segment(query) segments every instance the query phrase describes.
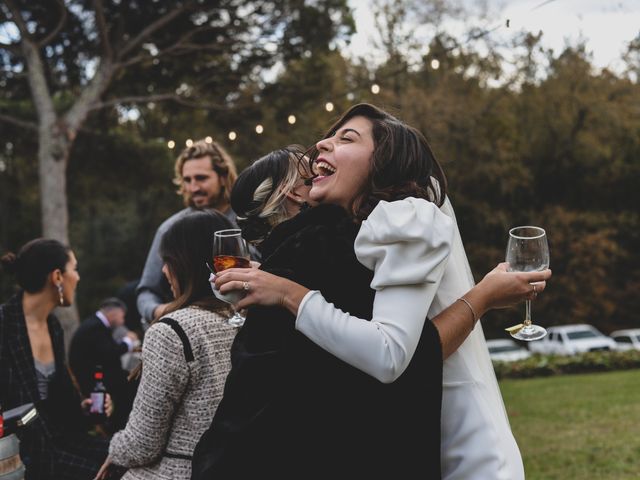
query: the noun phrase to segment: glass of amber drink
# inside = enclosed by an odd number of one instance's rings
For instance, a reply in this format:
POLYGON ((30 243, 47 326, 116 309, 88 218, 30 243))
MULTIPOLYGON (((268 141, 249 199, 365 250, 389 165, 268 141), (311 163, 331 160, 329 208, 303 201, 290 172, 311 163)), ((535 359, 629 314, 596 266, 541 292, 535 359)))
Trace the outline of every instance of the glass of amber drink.
MULTIPOLYGON (((213 253, 213 268, 217 273, 230 268, 251 268, 249 249, 246 241, 242 238, 240 229, 226 229, 214 232, 213 253)), ((225 294, 217 294, 216 296, 232 306, 234 313, 228 320, 229 324, 238 327, 243 325, 245 318, 235 309, 234 304, 238 302, 246 293, 240 290, 236 290, 225 294)))

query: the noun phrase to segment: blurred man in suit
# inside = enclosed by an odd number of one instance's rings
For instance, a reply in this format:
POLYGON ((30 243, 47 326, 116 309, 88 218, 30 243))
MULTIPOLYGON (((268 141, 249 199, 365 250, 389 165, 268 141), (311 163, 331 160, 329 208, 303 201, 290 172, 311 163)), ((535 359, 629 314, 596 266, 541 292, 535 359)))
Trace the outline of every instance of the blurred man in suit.
POLYGON ((114 412, 109 421, 108 430, 116 431, 124 427, 131 408, 134 395, 133 386, 127 381, 128 372, 122 368, 121 355, 131 351, 139 344, 137 335, 129 330, 119 343, 113 336, 114 329, 123 327, 127 308, 124 302, 116 297, 111 297, 102 301, 98 311, 86 318, 77 329, 71 341, 69 353, 69 364, 84 396, 89 396, 95 382, 94 375, 97 368, 101 367, 103 374, 103 381, 114 402, 114 412))

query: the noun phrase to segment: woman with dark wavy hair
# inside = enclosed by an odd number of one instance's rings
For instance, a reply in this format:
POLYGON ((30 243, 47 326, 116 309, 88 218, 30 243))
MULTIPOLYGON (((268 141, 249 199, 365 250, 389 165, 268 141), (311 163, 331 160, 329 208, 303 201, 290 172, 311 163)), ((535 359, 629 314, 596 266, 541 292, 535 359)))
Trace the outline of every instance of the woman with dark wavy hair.
POLYGON ((313 160, 316 175, 308 197, 321 204, 274 228, 262 245, 263 263, 260 269, 230 269, 218 275, 215 286, 224 292, 241 288, 249 292, 237 307, 250 307, 247 322, 233 344, 233 365, 225 389, 225 395, 211 426, 195 449, 193 478, 258 475, 288 477, 309 475, 421 477, 440 478, 440 413, 443 379, 442 361, 473 331, 472 335, 444 370, 446 418, 443 422, 443 466, 445 478, 472 478, 475 467, 482 478, 519 478, 522 471, 519 453, 510 431, 478 318, 488 309, 503 306, 532 295, 531 281, 540 282, 540 292, 551 272, 521 275, 506 272, 503 264, 484 279, 505 281, 498 296, 487 295, 487 281, 474 287, 451 207, 445 195, 446 178, 422 134, 374 106, 363 104, 351 108, 316 145, 313 160), (464 323, 442 321, 452 316, 464 323), (487 449, 487 440, 501 444, 487 449), (439 326, 424 321, 428 314, 439 326))

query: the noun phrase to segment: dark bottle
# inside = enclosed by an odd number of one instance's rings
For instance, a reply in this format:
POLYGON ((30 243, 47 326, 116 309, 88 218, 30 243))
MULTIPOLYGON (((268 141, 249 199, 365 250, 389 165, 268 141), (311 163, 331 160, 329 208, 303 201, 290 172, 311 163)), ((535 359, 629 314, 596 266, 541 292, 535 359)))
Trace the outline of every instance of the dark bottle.
POLYGON ((107 391, 103 382, 103 374, 101 366, 98 366, 94 374, 95 383, 90 395, 90 398, 92 402, 89 410, 90 414, 96 423, 101 423, 106 419, 105 404, 106 395, 107 391))

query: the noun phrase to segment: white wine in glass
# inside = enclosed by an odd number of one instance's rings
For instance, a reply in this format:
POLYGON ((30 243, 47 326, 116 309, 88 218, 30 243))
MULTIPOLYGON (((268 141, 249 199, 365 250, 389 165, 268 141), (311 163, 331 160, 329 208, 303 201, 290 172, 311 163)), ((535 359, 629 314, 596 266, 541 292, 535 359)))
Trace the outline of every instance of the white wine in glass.
MULTIPOLYGON (((518 226, 509 230, 509 237, 506 250, 506 260, 509 264, 509 270, 522 272, 541 271, 549 268, 550 258, 548 244, 545 230, 536 226, 518 226)), ((511 333, 514 338, 526 341, 531 341, 543 338, 547 333, 546 329, 538 325, 533 324, 531 318, 531 300, 526 299, 525 304, 525 317, 522 328, 511 333)))
MULTIPOLYGON (((213 253, 213 267, 216 273, 231 268, 250 268, 250 258, 249 249, 246 241, 242 238, 240 229, 227 229, 214 232, 213 253)), ((234 291, 223 295, 215 295, 220 299, 227 302, 232 306, 234 313, 228 320, 228 324, 238 327, 243 325, 245 319, 232 305, 238 301, 246 294, 244 291, 234 291)))

